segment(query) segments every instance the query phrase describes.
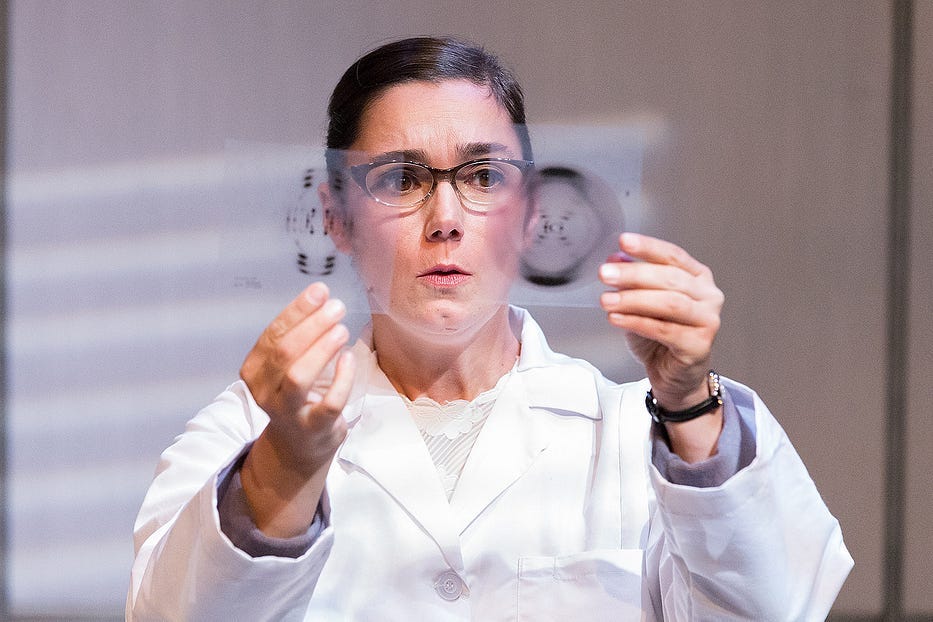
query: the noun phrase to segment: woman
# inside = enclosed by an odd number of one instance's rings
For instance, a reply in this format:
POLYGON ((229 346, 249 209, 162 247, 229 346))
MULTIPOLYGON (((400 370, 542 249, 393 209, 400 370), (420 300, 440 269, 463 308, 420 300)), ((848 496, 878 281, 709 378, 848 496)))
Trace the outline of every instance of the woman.
POLYGON ((329 183, 320 190, 336 245, 352 257, 368 290, 373 311, 371 330, 349 351, 344 306, 319 283, 310 286, 266 328, 241 368, 241 378, 196 417, 165 454, 136 524, 137 555, 127 610, 131 619, 357 620, 740 619, 818 619, 826 614, 852 563, 837 527, 779 426, 751 390, 707 372, 723 298, 707 268, 671 243, 632 234, 620 235, 620 253, 637 260, 606 263, 599 274, 608 289, 600 302, 648 372, 642 384, 614 385, 585 363, 551 352, 530 315, 505 303, 523 245, 534 225, 532 154, 519 86, 492 55, 457 40, 419 38, 388 44, 363 57, 344 74, 331 99, 328 139, 329 183))

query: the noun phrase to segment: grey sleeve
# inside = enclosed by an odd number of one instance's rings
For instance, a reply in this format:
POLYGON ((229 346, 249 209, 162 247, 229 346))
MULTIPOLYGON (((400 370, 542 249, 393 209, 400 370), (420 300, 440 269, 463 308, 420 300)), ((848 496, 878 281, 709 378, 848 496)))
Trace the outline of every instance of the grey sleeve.
POLYGON ((319 504, 313 520, 307 532, 293 538, 276 538, 267 536, 255 525, 250 514, 240 478, 240 469, 248 452, 248 448, 219 475, 217 488, 218 508, 221 530, 237 548, 253 557, 270 556, 297 558, 304 554, 315 542, 327 525, 323 504, 323 498, 319 504))
POLYGON ((656 423, 652 425, 652 462, 664 478, 671 483, 700 488, 719 486, 749 464, 754 459, 756 452, 756 440, 753 420, 751 424, 741 415, 740 408, 731 398, 728 391, 724 391, 723 415, 724 419, 723 429, 718 442, 717 454, 701 462, 691 464, 684 461, 671 451, 668 438, 664 426, 656 423))

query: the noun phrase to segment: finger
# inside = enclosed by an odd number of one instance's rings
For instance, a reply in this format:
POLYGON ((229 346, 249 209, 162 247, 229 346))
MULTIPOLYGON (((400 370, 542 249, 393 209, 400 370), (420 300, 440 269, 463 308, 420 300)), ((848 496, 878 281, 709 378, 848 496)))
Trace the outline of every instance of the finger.
MULTIPOLYGON (((318 339, 339 322, 346 314, 346 306, 337 299, 329 299, 288 331, 273 339, 271 334, 280 330, 271 324, 260 337, 254 347, 247 356, 241 368, 241 376, 258 398, 264 398, 266 392, 275 392, 282 385, 283 377, 288 371, 293 363, 310 349, 318 339)), ((311 310, 313 303, 299 296, 287 311, 283 311, 278 318, 295 317, 295 313, 304 313, 298 309, 311 310)))
POLYGON ((710 298, 717 298, 715 286, 711 279, 697 277, 677 266, 656 264, 645 262, 611 262, 600 265, 599 278, 606 286, 619 290, 658 290, 679 292, 697 301, 701 301, 710 298))
POLYGON ((708 268, 690 255, 682 248, 670 242, 652 237, 628 232, 620 234, 619 243, 620 250, 635 258, 651 263, 675 266, 682 268, 692 275, 698 276, 708 272, 708 268))
POLYGON ((349 332, 344 324, 336 324, 323 334, 298 358, 289 366, 283 378, 281 388, 287 394, 292 395, 294 399, 306 400, 315 383, 330 363, 349 339, 349 332))
POLYGON ((297 411, 306 402, 308 390, 321 370, 321 363, 295 367, 295 362, 317 347, 324 347, 324 352, 317 359, 329 360, 349 338, 345 327, 335 328, 346 312, 345 306, 338 299, 328 299, 329 291, 324 283, 316 283, 309 286, 279 314, 261 335, 241 366, 240 375, 259 405, 271 414, 297 411))
POLYGON ((274 367, 287 368, 310 349, 328 331, 338 324, 346 316, 346 307, 342 301, 332 297, 279 338, 277 342, 268 342, 270 349, 267 363, 274 367))
POLYGON ((325 283, 315 282, 310 285, 284 308, 276 318, 268 325, 263 334, 267 338, 274 343, 288 332, 312 313, 321 307, 329 297, 329 291, 325 283))
POLYGON ((698 328, 665 321, 656 318, 618 313, 609 313, 608 318, 610 323, 640 337, 663 346, 685 365, 692 365, 698 361, 708 358, 718 326, 698 328))
POLYGON ((347 350, 340 353, 337 359, 333 380, 323 395, 318 395, 319 403, 313 408, 313 413, 335 417, 340 415, 349 399, 355 377, 356 364, 352 351, 347 350))
POLYGON ((702 303, 680 292, 660 290, 637 290, 633 291, 604 292, 601 296, 600 302, 603 309, 610 313, 654 318, 687 326, 701 327, 715 323, 718 316, 716 308, 711 305, 702 303))

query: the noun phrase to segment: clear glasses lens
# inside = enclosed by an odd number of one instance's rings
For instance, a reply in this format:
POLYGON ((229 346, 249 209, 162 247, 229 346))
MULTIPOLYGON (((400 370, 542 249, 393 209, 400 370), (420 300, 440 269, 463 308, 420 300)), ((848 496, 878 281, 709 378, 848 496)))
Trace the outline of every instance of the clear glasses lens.
MULTIPOLYGON (((460 196, 472 205, 488 210, 511 200, 520 192, 524 182, 524 171, 517 164, 506 161, 489 160, 467 163, 440 177, 453 177, 453 181, 460 196)), ((420 203, 430 194, 434 187, 435 173, 429 168, 420 164, 401 162, 392 162, 371 167, 365 177, 365 186, 368 193, 379 202, 395 207, 412 207, 420 203)))
POLYGON ((476 205, 493 206, 512 199, 521 189, 523 182, 523 170, 510 162, 498 161, 487 161, 468 165, 458 171, 455 178, 456 187, 464 199, 476 205))
POLYGON ((393 206, 405 207, 415 205, 423 200, 430 192, 433 186, 433 175, 430 170, 422 166, 401 162, 396 163, 388 163, 373 167, 366 176, 365 181, 366 189, 373 198, 382 203, 393 206))

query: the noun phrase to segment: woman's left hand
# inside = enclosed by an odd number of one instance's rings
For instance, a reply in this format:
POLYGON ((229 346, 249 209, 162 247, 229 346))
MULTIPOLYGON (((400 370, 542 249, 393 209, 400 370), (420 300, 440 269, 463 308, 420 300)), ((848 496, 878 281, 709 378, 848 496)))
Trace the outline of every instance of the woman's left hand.
POLYGON ((720 313, 724 300, 723 294, 715 284, 711 270, 674 244, 659 239, 632 233, 623 233, 619 239, 620 250, 634 260, 610 261, 600 266, 600 280, 612 290, 601 294, 601 306, 608 312, 608 322, 625 330, 628 344, 633 354, 645 367, 655 397, 665 410, 676 411, 691 407, 709 397, 707 382, 712 346, 720 325, 720 313))

